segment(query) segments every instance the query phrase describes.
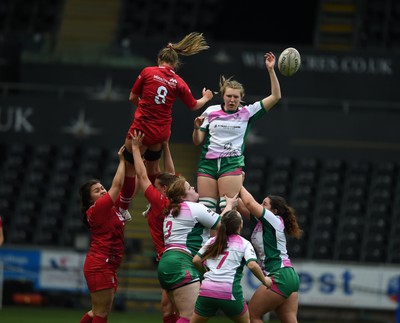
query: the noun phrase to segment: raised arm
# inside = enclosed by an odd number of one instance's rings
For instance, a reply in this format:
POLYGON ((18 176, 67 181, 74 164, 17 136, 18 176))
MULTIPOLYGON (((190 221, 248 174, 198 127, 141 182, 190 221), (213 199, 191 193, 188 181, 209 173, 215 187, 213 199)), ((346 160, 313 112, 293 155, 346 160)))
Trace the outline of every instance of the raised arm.
POLYGON ((202 94, 202 98, 198 99, 196 104, 194 108, 192 109, 193 111, 197 110, 201 108, 209 101, 213 98, 213 93, 211 90, 204 88, 203 87, 202 94))
POLYGON ((281 93, 279 81, 275 72, 274 68, 276 59, 273 53, 272 52, 268 52, 264 55, 265 59, 265 63, 270 77, 271 85, 271 95, 270 95, 262 100, 262 103, 265 109, 265 110, 269 111, 281 98, 281 93))
POLYGON ((124 180, 125 174, 125 160, 123 156, 123 152, 125 148, 123 145, 118 151, 119 163, 116 173, 113 179, 111 187, 108 191, 108 192, 110 196, 114 203, 116 201, 122 188, 124 180))
POLYGON ((258 218, 262 217, 264 211, 264 207, 256 201, 252 195, 248 192, 244 186, 243 185, 240 191, 240 198, 243 202, 245 207, 249 210, 251 214, 258 218))
POLYGON ((140 149, 141 144, 144 137, 144 133, 134 130, 134 134, 130 133, 130 135, 132 139, 132 152, 134 160, 135 170, 136 168, 136 174, 140 187, 145 191, 151 184, 147 174, 146 168, 143 161, 141 154, 140 149))
POLYGON ((244 203, 240 197, 238 200, 238 202, 237 209, 239 213, 247 219, 250 219, 250 212, 246 207, 244 203))
POLYGON ((172 174, 175 174, 175 169, 171 153, 169 147, 168 141, 162 143, 163 152, 164 166, 164 172, 172 174))
POLYGON ((193 141, 194 145, 198 146, 199 145, 202 143, 205 137, 205 132, 201 131, 200 128, 205 118, 204 116, 198 116, 200 117, 196 117, 194 121, 194 128, 192 136, 193 141))

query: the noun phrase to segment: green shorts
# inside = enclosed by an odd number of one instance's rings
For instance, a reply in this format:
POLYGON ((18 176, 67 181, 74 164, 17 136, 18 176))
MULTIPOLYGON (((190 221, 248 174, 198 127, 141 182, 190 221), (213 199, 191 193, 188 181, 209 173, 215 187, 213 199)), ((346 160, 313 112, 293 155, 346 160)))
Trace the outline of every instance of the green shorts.
POLYGON ((157 268, 159 281, 163 289, 169 291, 194 282, 200 281, 201 277, 200 273, 194 265, 192 261, 193 257, 185 253, 179 251, 173 250, 169 250, 164 253, 159 263, 157 268))
POLYGON ((195 306, 195 312, 199 315, 203 317, 211 317, 215 316, 218 310, 221 310, 228 317, 232 317, 239 316, 245 313, 247 309, 247 304, 243 298, 238 300, 224 300, 220 299, 201 296, 198 296, 195 306))
POLYGON ((273 280, 273 284, 270 290, 272 290, 286 298, 287 298, 294 292, 298 291, 300 283, 298 274, 296 272, 293 267, 284 267, 275 272, 269 274, 269 277, 273 280))
POLYGON ((236 157, 229 157, 214 159, 201 159, 198 165, 197 176, 203 176, 210 177, 216 179, 223 176, 236 175, 242 175, 242 168, 244 165, 244 156, 238 156, 236 157))

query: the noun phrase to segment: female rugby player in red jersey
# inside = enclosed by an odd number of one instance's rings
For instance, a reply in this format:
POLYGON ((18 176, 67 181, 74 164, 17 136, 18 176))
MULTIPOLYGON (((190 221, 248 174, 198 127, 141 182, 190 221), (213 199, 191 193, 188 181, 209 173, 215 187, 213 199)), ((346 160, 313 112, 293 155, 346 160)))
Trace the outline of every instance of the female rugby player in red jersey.
POLYGON ((126 220, 120 210, 120 194, 125 185, 131 185, 130 181, 126 181, 125 160, 123 156, 124 146, 118 150, 119 164, 110 189, 107 191, 98 180, 92 179, 81 185, 79 193, 81 198, 81 210, 83 218, 83 222, 89 227, 91 235, 91 240, 89 249, 84 266, 84 273, 92 301, 92 309, 83 316, 79 323, 105 323, 111 310, 115 293, 116 293, 118 284, 117 271, 122 261, 124 249, 124 226, 126 220))
POLYGON ((141 131, 145 134, 141 148, 141 153, 146 161, 146 166, 148 175, 152 184, 159 171, 159 160, 161 156, 161 143, 169 140, 171 132, 172 116, 172 107, 178 96, 188 108, 194 111, 203 107, 205 103, 212 99, 213 95, 211 90, 203 89, 201 98, 196 100, 193 96, 187 84, 175 71, 180 64, 179 55, 189 56, 209 48, 202 34, 196 33, 190 33, 177 43, 170 43, 158 53, 158 65, 144 68, 139 75, 132 88, 129 99, 137 108, 135 112, 134 119, 126 137, 124 154, 126 161, 133 163, 131 147, 131 138, 129 132, 133 134, 134 129, 141 131))
MULTIPOLYGON (((171 184, 176 181, 179 177, 175 175, 175 169, 167 141, 163 143, 163 148, 164 172, 157 175, 153 186, 147 175, 146 169, 140 153, 141 144, 144 138, 144 134, 139 131, 135 131, 131 134, 132 142, 132 151, 137 175, 138 185, 143 191, 146 198, 150 204, 150 207, 147 216, 148 223, 153 242, 157 253, 157 262, 159 261, 165 249, 164 240, 163 225, 165 216, 163 212, 169 204, 169 200, 167 197, 167 191, 171 184)), ((179 318, 175 307, 169 298, 166 291, 162 288, 161 301, 161 310, 164 323, 175 323, 179 318)))

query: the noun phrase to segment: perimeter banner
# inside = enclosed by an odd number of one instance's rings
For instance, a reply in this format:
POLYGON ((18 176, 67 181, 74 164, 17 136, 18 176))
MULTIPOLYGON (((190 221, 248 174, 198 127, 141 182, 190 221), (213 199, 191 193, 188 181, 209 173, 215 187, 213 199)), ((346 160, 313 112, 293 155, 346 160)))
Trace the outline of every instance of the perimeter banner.
MULTIPOLYGON (((341 264, 328 263, 322 264, 311 262, 301 262, 293 264, 300 278, 299 301, 300 306, 305 305, 317 306, 373 309, 392 310, 397 309, 398 287, 400 268, 395 266, 376 265, 376 266, 341 264)), ((255 290, 260 284, 259 282, 250 271, 246 269, 242 281, 243 290, 246 298, 249 301, 255 290)))

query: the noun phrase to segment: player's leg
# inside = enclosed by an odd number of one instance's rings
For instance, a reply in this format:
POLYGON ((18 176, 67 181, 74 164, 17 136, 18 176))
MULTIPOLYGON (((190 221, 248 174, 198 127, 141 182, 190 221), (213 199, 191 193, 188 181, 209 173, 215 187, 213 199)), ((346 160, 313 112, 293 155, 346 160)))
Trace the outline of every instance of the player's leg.
POLYGON ((175 303, 180 316, 180 319, 176 322, 182 323, 189 322, 194 312, 194 309, 200 287, 200 283, 201 282, 197 281, 181 287, 177 288, 172 291, 174 302, 175 303))
POLYGON ((255 292, 252 297, 248 305, 249 308, 250 320, 251 323, 263 323, 262 317, 268 312, 272 311, 285 301, 285 298, 277 293, 271 290, 266 288, 265 286, 261 285, 255 292))
POLYGON ((298 301, 298 292, 294 292, 280 305, 275 309, 275 311, 281 323, 297 323, 298 301))
POLYGON ((234 196, 239 192, 242 186, 243 181, 241 171, 240 174, 229 175, 223 176, 218 179, 218 189, 220 197, 220 201, 219 205, 222 212, 225 207, 226 205, 226 200, 225 196, 229 197, 233 197, 234 196))
POLYGON ((208 321, 209 319, 209 318, 198 315, 200 314, 194 313, 191 318, 190 323, 204 323, 208 321))
POLYGON ((93 309, 94 317, 92 322, 107 322, 107 318, 111 310, 114 297, 114 288, 108 288, 110 289, 106 289, 94 292, 91 293, 91 297, 93 309))
POLYGON ((197 188, 199 195, 199 203, 201 203, 207 207, 215 212, 217 210, 218 192, 218 187, 217 180, 211 177, 198 174, 197 181, 197 188))
POLYGON ((174 305, 168 296, 166 290, 162 289, 161 302, 161 310, 163 318, 163 322, 166 323, 174 323, 178 320, 179 316, 176 312, 175 306, 174 305))
POLYGON ((161 144, 156 144, 148 147, 144 153, 144 161, 145 159, 146 168, 149 179, 152 183, 154 185, 155 180, 157 176, 161 173, 160 165, 160 161, 162 153, 162 148, 161 144))

